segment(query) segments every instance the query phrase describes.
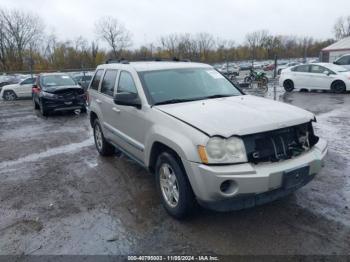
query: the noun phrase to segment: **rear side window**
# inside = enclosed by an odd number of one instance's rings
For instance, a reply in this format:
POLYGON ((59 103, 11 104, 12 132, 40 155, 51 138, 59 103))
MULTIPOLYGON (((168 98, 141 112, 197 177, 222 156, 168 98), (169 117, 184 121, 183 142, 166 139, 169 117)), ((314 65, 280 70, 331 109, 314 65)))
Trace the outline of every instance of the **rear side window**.
POLYGON ((309 65, 299 65, 301 66, 297 66, 292 69, 292 71, 297 72, 309 72, 309 65))
POLYGON ((325 68, 321 66, 317 65, 311 65, 311 73, 317 73, 321 74, 325 72, 326 71, 330 71, 325 68))
POLYGON ((98 69, 94 77, 90 87, 91 89, 98 90, 99 84, 102 77, 103 72, 104 71, 100 69, 99 71, 98 69))
POLYGON ((25 80, 20 84, 23 85, 30 84, 34 84, 36 80, 36 78, 29 78, 25 80))
POLYGON ((104 76, 101 87, 101 93, 103 93, 107 95, 112 96, 114 95, 114 89, 117 75, 118 71, 116 70, 107 70, 104 76))
POLYGON ((118 91, 116 92, 121 93, 125 92, 130 93, 137 94, 137 90, 134 82, 132 77, 130 73, 123 71, 122 71, 119 78, 118 91))

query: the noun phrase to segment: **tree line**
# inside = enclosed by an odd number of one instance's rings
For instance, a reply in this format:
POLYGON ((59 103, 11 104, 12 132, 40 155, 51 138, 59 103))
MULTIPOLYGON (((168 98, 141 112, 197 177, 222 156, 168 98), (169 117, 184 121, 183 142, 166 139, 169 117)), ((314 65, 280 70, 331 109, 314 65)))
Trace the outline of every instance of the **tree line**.
MULTIPOLYGON (((299 37, 291 35, 271 35, 267 30, 263 30, 247 33, 244 43, 237 44, 233 41, 217 38, 213 35, 205 32, 195 34, 185 33, 175 33, 162 36, 154 43, 145 44, 137 48, 132 48, 132 35, 126 27, 115 18, 111 17, 104 17, 96 21, 95 26, 96 40, 90 41, 79 35, 75 39, 67 40, 58 39, 54 34, 46 34, 43 21, 39 16, 19 10, 0 9, 0 72, 21 71, 29 71, 30 67, 36 71, 93 68, 110 58, 114 59, 139 60, 152 57, 170 59, 174 57, 209 63, 255 59, 273 59, 276 54, 280 58, 318 57, 321 49, 333 43, 334 39, 318 40, 308 37, 299 37), (101 41, 105 42, 109 48, 101 48, 101 41)), ((334 35, 337 40, 350 34, 350 16, 338 19, 334 27, 334 35)))

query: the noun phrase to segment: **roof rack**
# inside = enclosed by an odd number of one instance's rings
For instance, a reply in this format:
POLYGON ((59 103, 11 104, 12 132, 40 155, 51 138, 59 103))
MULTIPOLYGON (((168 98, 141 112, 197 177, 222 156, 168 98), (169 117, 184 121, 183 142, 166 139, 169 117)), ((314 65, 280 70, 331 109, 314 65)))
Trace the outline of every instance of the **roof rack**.
POLYGON ((170 59, 166 59, 158 57, 149 57, 151 58, 145 57, 147 58, 141 58, 140 61, 147 61, 164 62, 191 62, 191 60, 189 59, 180 59, 176 57, 174 57, 170 59))
POLYGON ((129 64, 129 61, 126 60, 122 58, 120 59, 110 59, 106 60, 105 64, 111 64, 116 63, 125 64, 129 64))

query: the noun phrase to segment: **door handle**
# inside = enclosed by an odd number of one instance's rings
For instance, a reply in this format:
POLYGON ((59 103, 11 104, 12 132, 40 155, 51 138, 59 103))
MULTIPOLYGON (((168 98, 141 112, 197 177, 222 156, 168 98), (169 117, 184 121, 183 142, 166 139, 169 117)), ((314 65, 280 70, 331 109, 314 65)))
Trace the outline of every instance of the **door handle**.
POLYGON ((121 111, 121 110, 115 107, 113 107, 112 110, 117 113, 120 113, 121 111))
POLYGON ((101 104, 103 102, 101 100, 97 99, 96 98, 96 103, 101 104))

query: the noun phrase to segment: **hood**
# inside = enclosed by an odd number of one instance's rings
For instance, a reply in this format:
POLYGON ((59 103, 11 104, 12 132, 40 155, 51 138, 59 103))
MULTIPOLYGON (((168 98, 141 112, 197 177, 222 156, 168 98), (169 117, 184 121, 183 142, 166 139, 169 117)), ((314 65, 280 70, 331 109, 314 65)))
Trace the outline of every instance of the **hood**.
POLYGON ((2 87, 4 90, 9 89, 17 88, 18 86, 18 84, 8 84, 10 85, 6 85, 2 87))
POLYGON ((182 103, 154 106, 163 112, 191 125, 205 133, 211 136, 217 135, 225 137, 229 137, 233 135, 244 135, 251 134, 273 130, 308 122, 314 118, 313 114, 297 107, 283 103, 259 97, 246 95, 239 96, 182 103))
POLYGON ((77 85, 72 85, 74 86, 58 86, 46 87, 42 90, 49 93, 54 93, 59 92, 65 90, 73 90, 71 89, 76 90, 74 89, 78 90, 83 89, 81 86, 77 85))

